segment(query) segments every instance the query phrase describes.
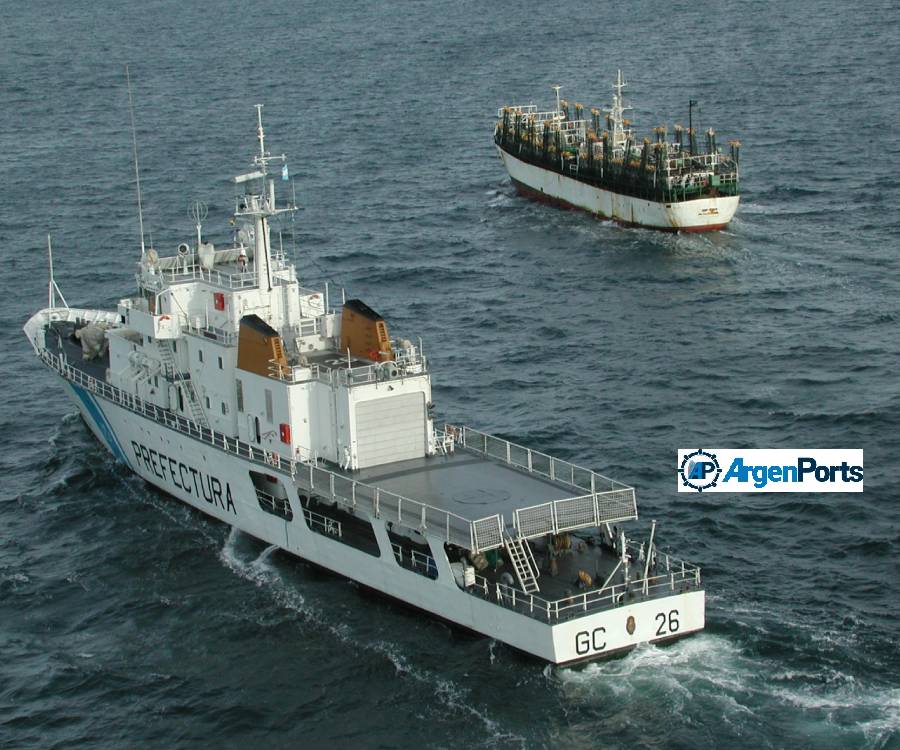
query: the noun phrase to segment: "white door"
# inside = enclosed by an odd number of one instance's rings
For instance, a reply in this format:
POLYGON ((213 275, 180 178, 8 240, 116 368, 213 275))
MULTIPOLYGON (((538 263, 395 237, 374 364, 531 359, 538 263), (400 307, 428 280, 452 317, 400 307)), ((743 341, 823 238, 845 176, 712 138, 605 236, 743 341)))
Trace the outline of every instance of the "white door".
POLYGON ((424 394, 420 392, 362 402, 356 405, 356 434, 358 467, 362 468, 425 456, 426 447, 426 422, 424 394))

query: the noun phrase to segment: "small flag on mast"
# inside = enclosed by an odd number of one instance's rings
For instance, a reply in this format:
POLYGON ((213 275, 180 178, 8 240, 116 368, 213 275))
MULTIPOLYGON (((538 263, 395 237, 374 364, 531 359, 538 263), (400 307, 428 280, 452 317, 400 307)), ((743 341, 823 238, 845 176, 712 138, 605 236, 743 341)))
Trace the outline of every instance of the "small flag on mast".
POLYGON ((283 181, 288 181, 289 179, 289 174, 287 165, 286 163, 282 165, 281 176, 283 181))

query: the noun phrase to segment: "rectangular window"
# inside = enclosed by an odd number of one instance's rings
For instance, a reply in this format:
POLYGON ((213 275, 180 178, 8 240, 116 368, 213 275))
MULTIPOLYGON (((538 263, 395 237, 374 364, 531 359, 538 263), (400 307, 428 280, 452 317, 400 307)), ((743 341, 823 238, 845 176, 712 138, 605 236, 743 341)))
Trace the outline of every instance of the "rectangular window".
POLYGON ((236 386, 237 408, 238 412, 242 413, 244 411, 243 390, 242 385, 242 381, 236 378, 236 386))
POLYGON ((218 357, 218 366, 220 370, 223 369, 223 359, 220 355, 220 357, 218 357))
POLYGON ((221 411, 223 415, 227 415, 227 410, 226 403, 222 401, 221 406, 221 411))
POLYGON ((205 398, 205 404, 207 409, 211 408, 210 407, 210 400, 208 396, 206 397, 205 398))
POLYGON ((265 389, 265 396, 266 418, 269 423, 273 423, 273 404, 272 393, 269 389, 265 389))
POLYGON ((198 358, 199 362, 203 363, 203 353, 202 349, 199 349, 198 352, 198 358))

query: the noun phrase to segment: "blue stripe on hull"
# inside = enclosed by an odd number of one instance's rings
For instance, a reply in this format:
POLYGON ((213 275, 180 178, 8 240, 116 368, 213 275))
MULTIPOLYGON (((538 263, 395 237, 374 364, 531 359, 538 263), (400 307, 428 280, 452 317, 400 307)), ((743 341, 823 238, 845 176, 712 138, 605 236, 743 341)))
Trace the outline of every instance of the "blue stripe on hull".
POLYGON ((105 416, 91 394, 78 385, 70 383, 73 390, 84 405, 86 410, 107 446, 116 459, 130 467, 130 462, 119 444, 115 435, 105 416))

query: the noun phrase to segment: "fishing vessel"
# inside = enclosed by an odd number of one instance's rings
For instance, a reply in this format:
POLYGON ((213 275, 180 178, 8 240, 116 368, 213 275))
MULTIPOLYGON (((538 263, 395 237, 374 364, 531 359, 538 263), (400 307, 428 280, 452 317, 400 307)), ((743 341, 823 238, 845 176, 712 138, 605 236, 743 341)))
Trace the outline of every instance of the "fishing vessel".
MULTIPOLYGON (((175 251, 167 255, 145 245, 142 219, 136 290, 110 310, 69 308, 54 278, 51 257, 47 307, 34 314, 23 328, 38 357, 60 380, 91 431, 121 465, 186 504, 267 543, 426 612, 558 665, 594 658, 696 632, 704 627, 705 601, 699 567, 660 551, 655 521, 646 540, 639 542, 626 529, 638 517, 634 488, 591 470, 462 424, 437 423, 432 397, 430 364, 420 340, 392 336, 383 317, 366 304, 339 291, 306 289, 270 227, 271 218, 297 210, 294 204, 276 203, 277 176, 287 177, 287 160, 267 151, 260 104, 255 124, 258 149, 248 170, 236 176, 232 235, 218 247, 202 233, 207 211, 198 203, 175 251)), ((140 180, 135 147, 135 169, 140 208, 140 180)))
POLYGON ((666 126, 654 128, 654 141, 644 138, 640 146, 627 118, 622 92, 626 85, 619 70, 614 88, 613 103, 602 119, 600 110, 592 108, 587 116, 579 102, 572 107, 560 97, 560 86, 556 86, 556 109, 540 112, 535 104, 501 107, 493 138, 499 155, 517 191, 527 197, 562 207, 579 209, 623 225, 669 231, 700 232, 724 229, 733 218, 739 203, 739 174, 740 142, 730 141, 730 155, 720 154, 714 129, 705 131, 705 143, 700 145, 692 123, 694 100, 689 102, 689 126, 687 131, 680 125, 674 125, 674 139, 670 142, 666 126))

